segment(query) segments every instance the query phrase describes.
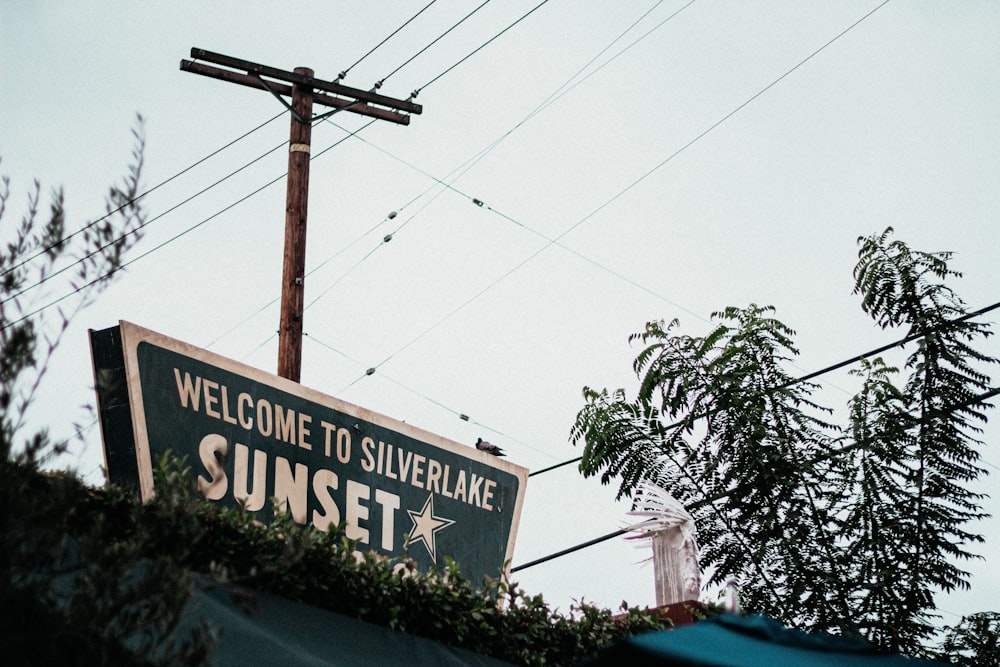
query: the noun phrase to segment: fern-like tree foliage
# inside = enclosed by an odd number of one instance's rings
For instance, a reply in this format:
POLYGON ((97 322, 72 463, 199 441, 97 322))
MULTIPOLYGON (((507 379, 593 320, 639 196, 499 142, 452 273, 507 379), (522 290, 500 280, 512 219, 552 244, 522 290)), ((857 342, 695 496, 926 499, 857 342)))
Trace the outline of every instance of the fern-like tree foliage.
POLYGON ((964 617, 957 625, 945 628, 939 654, 934 656, 939 660, 963 667, 981 667, 1000 664, 1000 614, 993 612, 983 612, 964 617))
POLYGON ((637 395, 584 388, 585 402, 570 433, 574 442, 584 444, 581 472, 619 485, 618 497, 631 496, 639 483, 648 480, 666 488, 686 505, 697 521, 703 569, 710 574, 706 586, 737 579, 745 607, 799 627, 865 637, 887 648, 920 655, 934 633, 934 594, 970 586, 961 562, 975 557, 971 547, 984 540, 966 527, 983 516, 980 496, 968 488, 985 471, 977 465, 980 427, 985 422, 990 378, 984 371, 997 360, 977 351, 975 344, 990 333, 988 325, 976 322, 946 282, 960 276, 948 267, 949 253, 917 252, 893 237, 892 229, 860 240, 854 287, 865 310, 881 328, 902 329, 915 340, 902 372, 877 358, 862 361, 856 370, 862 388, 851 401, 847 424, 832 424, 831 411, 812 400, 817 384, 796 380, 784 368, 798 353, 793 341, 794 331, 774 317, 774 308, 755 305, 713 313, 714 327, 705 337, 679 334, 678 323, 651 322, 629 340, 641 346, 633 368, 640 382, 637 395))

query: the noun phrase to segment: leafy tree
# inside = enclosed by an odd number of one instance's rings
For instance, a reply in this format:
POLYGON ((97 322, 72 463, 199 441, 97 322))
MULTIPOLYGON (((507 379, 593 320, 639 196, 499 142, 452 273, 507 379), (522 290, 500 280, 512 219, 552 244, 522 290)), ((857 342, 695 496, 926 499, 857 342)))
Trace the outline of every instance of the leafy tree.
POLYGON ((1000 664, 1000 614, 993 612, 983 612, 964 617, 956 626, 944 628, 945 636, 940 648, 940 652, 935 658, 963 667, 981 667, 1000 664))
POLYGON ((46 213, 42 211, 41 184, 36 180, 27 197, 26 210, 14 228, 8 227, 5 216, 10 198, 10 177, 0 175, 0 230, 5 247, 0 249, 0 457, 31 461, 60 453, 66 443, 53 443, 45 430, 24 436, 25 421, 53 354, 74 316, 93 302, 118 274, 126 253, 140 240, 145 220, 145 213, 138 199, 144 152, 143 120, 138 116, 134 137, 133 160, 121 184, 111 186, 105 200, 106 214, 72 233, 66 232, 64 198, 62 189, 53 189, 46 213), (62 292, 61 296, 53 298, 54 291, 62 292))
POLYGON ((980 427, 986 418, 989 378, 981 369, 998 361, 974 349, 975 342, 990 334, 988 326, 974 321, 946 281, 961 275, 947 267, 951 254, 918 252, 892 237, 891 227, 881 234, 860 238, 854 286, 865 310, 881 328, 902 328, 918 342, 901 372, 879 358, 864 360, 856 371, 862 387, 851 402, 847 425, 831 424, 831 411, 812 400, 817 384, 792 378, 783 367, 797 355, 793 330, 775 318, 772 306, 730 307, 713 314, 716 325, 706 336, 680 335, 677 323, 650 322, 629 340, 642 345, 632 368, 640 381, 636 397, 628 400, 624 391, 584 389, 585 402, 570 433, 574 442, 584 442, 581 472, 619 483, 619 497, 630 496, 645 479, 661 485, 687 505, 699 526, 703 568, 712 573, 708 586, 737 578, 746 607, 800 627, 865 637, 888 648, 917 654, 934 632, 934 592, 968 587, 968 576, 958 564, 975 556, 969 547, 984 540, 965 526, 983 516, 979 496, 968 488, 985 471, 977 465, 980 427))
POLYGON ((144 138, 140 117, 133 132, 133 159, 121 184, 110 187, 106 199, 106 214, 73 233, 67 233, 63 192, 55 189, 44 206, 38 181, 28 192, 25 211, 17 225, 8 226, 5 216, 10 199, 10 177, 0 177, 0 227, 5 245, 0 250, 0 500, 5 508, 0 523, 0 639, 9 664, 198 664, 205 661, 214 637, 204 625, 182 641, 171 636, 192 588, 192 575, 171 559, 151 557, 155 535, 139 531, 128 540, 108 539, 106 520, 92 515, 82 519, 88 493, 73 477, 59 476, 47 481, 38 468, 66 448, 66 443, 53 441, 46 430, 29 431, 26 420, 54 352, 74 317, 100 294, 121 271, 126 253, 139 241, 146 215, 139 201, 139 184, 143 166, 144 138))

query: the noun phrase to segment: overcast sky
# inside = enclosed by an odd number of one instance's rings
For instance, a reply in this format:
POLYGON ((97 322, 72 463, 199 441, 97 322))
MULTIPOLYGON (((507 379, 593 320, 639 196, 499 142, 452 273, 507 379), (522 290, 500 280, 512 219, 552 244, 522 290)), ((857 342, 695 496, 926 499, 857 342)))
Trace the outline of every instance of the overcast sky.
MULTIPOLYGON (((493 1, 410 63, 395 70, 481 3, 440 0, 365 59, 364 55, 427 4, 425 0, 389 2, 0 2, 0 168, 12 178, 11 226, 33 178, 65 188, 70 230, 103 213, 102 194, 126 171, 135 112, 146 117, 145 186, 153 187, 283 110, 269 94, 178 70, 194 46, 288 70, 305 65, 327 80, 353 65, 343 83, 366 90, 391 72, 380 92, 404 99, 417 87, 424 110, 407 128, 380 121, 340 143, 368 120, 345 112, 314 128, 309 217, 303 384, 465 444, 483 436, 507 450, 510 460, 534 471, 581 454, 567 439, 585 386, 632 388, 630 335, 650 320, 680 318, 682 333, 702 335, 712 312, 730 305, 771 304, 796 333, 801 354, 792 373, 813 371, 900 337, 871 325, 851 292, 857 237, 892 227, 915 249, 956 251, 953 267, 966 274, 955 286, 972 309, 996 302, 1000 206, 1000 3, 983 0, 944 3, 866 0, 549 2, 450 72, 451 67, 534 7, 538 0, 493 1)), ((286 114, 144 198, 152 222, 136 253, 146 253, 71 328, 53 363, 35 419, 64 436, 93 397, 87 331, 127 320, 271 372, 275 371, 285 192, 283 180, 232 206, 286 169, 288 129, 286 114), (188 203, 180 202, 267 152, 265 157, 188 203)), ((627 510, 608 488, 568 467, 530 479, 513 564, 517 565, 617 529, 627 510)), ((517 574, 514 580, 563 609, 580 597, 605 606, 654 603, 652 567, 637 564, 649 554, 619 538, 517 574)), ((982 523, 984 560, 970 564, 973 590, 940 597, 945 624, 964 614, 995 608, 1000 582, 1000 518, 982 523)), ((101 443, 96 427, 64 462, 100 482, 101 443)), ((1000 492, 1000 431, 993 422, 986 429, 984 493, 1000 492)), ((841 411, 855 385, 845 372, 825 376, 822 400, 841 411)), ((64 284, 32 296, 42 305, 66 293, 64 284)), ((990 497, 985 509, 1000 515, 1000 503, 990 497)), ((993 339, 982 350, 1000 357, 993 339)))

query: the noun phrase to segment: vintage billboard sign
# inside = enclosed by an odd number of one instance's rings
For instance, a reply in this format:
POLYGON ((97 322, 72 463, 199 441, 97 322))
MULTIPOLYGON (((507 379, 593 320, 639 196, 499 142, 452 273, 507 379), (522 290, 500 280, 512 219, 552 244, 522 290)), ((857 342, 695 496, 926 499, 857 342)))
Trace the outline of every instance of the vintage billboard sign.
POLYGON ((118 327, 90 333, 107 468, 111 482, 135 486, 144 500, 154 494, 153 469, 158 458, 168 451, 188 458, 198 486, 209 500, 233 507, 242 506, 267 523, 277 509, 289 511, 296 522, 326 530, 344 523, 347 536, 359 543, 359 549, 389 556, 408 555, 421 566, 442 566, 446 555, 460 564, 463 575, 477 582, 484 575, 497 576, 512 554, 528 471, 511 463, 284 379, 123 321, 118 327))

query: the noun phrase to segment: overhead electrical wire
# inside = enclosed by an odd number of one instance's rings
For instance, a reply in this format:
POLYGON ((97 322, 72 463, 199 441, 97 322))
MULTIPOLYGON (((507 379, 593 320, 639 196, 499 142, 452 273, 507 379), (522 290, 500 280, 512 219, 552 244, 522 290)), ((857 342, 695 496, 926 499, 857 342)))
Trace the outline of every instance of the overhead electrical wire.
MULTIPOLYGON (((368 253, 358 262, 353 266, 344 274, 343 274, 331 285, 326 288, 323 292, 304 307, 304 310, 315 304, 323 296, 343 280, 344 280, 349 273, 359 266, 379 248, 393 238, 404 227, 413 219, 416 215, 410 217, 405 221, 391 233, 385 237, 382 242, 368 253)), ((430 82, 422 87, 425 87, 434 81, 438 80, 448 72, 454 69, 460 64, 468 59, 487 45, 491 43, 523 20, 537 9, 549 0, 544 1, 506 27, 481 45, 465 56, 446 70, 437 76, 430 82)), ((435 177, 434 176, 403 160, 387 152, 373 144, 372 144, 356 134, 354 136, 390 156, 409 166, 419 172, 431 178, 439 184, 447 188, 457 191, 450 185, 444 181, 435 177)), ((270 306, 277 302, 280 297, 276 297, 256 311, 251 315, 213 340, 209 345, 216 343, 220 339, 251 320, 257 315, 270 306)), ((316 267, 306 274, 307 276, 343 252, 348 248, 345 247, 316 267)), ((247 354, 248 355, 252 354, 261 348, 276 336, 272 334, 247 354)), ((422 197, 432 190, 434 188, 429 188, 406 204, 411 204, 418 199, 422 197)), ((328 118, 323 118, 327 122, 344 131, 347 132, 346 128, 344 128, 328 118)), ((356 239, 348 247, 349 247, 360 241, 361 238, 371 233, 370 231, 356 239)), ((460 193, 471 201, 478 201, 470 196, 463 193, 460 193)), ((612 44, 605 48, 601 53, 605 51, 621 37, 620 35, 612 44)), ((627 33, 639 21, 637 21, 625 31, 627 33)), ((491 150, 495 145, 499 143, 498 139, 488 150, 491 150)), ((649 14, 648 10, 639 20, 649 14)), ((505 136, 509 135, 514 130, 512 129, 505 136)), ((425 204, 420 210, 426 208, 427 204, 425 204)), ((461 166, 452 172, 453 173, 462 167, 461 166)), ((687 4, 691 4, 696 0, 693 0, 687 4)), ((659 1, 654 7, 660 5, 659 1)), ((400 208, 396 210, 402 210, 405 206, 400 208)), ((471 14, 471 13, 465 17, 468 18, 471 14)), ((508 217, 509 221, 513 219, 508 217)), ((457 23, 452 29, 458 25, 457 23)), ((402 67, 401 65, 396 71, 402 67)), ((538 111, 536 110, 532 115, 538 111)), ((426 50, 426 46, 423 50, 426 50)), ((589 62, 593 62, 593 58, 592 60, 589 62)), ((459 174, 460 177, 463 174, 459 174)), ((597 57, 599 57, 599 53, 597 57)))
MULTIPOLYGON (((286 177, 287 171, 264 184, 230 204, 143 253, 125 262, 110 273, 104 274, 85 284, 78 286, 71 291, 37 308, 17 319, 0 326, 0 330, 5 330, 20 323, 37 314, 64 301, 73 296, 83 289, 94 285, 109 278, 115 273, 124 269, 193 231, 222 214, 228 211, 286 177)), ((310 160, 314 160, 349 139, 351 135, 342 138, 330 146, 315 154, 310 156, 310 160)), ((360 132, 378 120, 373 119, 354 132, 360 132)))
MULTIPOLYGON (((369 56, 376 50, 386 43, 390 39, 408 25, 437 1, 435 0, 431 0, 431 1, 394 31, 346 69, 340 72, 338 76, 338 80, 344 79, 351 69, 352 69, 369 56)), ((251 315, 211 341, 208 345, 210 347, 229 334, 251 320, 270 306, 277 302, 280 298, 280 296, 273 299, 252 314, 251 315)), ((383 223, 380 223, 373 228, 356 239, 323 262, 306 273, 306 278, 310 275, 330 261, 354 245, 383 223)), ((334 122, 328 117, 324 117, 323 120, 333 125, 347 134, 361 138, 356 132, 352 134, 350 131, 334 122)), ((271 336, 247 354, 251 354, 262 347, 274 337, 271 336)), ((405 63, 392 72, 394 73, 413 60, 417 56, 413 56, 405 63)), ((423 193, 409 203, 411 203, 428 192, 430 188, 423 193)), ((478 8, 464 18, 468 18, 480 8, 478 8)), ((459 23, 454 25, 452 28, 453 29, 466 19, 462 19, 459 23)), ((334 285, 340 282, 346 276, 342 276, 334 285)), ((493 41, 499 35, 492 37, 489 41, 493 41)), ((437 41, 445 35, 440 35, 435 41, 437 41)), ((499 34, 501 34, 512 26, 509 26, 499 34)), ((405 205, 396 210, 402 210, 407 205, 405 205)), ((471 54, 470 54, 461 60, 467 59, 471 54)), ((427 46, 421 52, 425 51, 430 45, 427 46)), ((368 257, 372 254, 370 253, 364 257, 368 257)), ((448 69, 454 69, 454 64, 453 66, 448 69)), ((315 303, 316 299, 310 304, 315 303)), ((486 5, 485 1, 482 5, 486 5)), ((452 29, 449 29, 445 34, 452 29)), ((386 77, 384 77, 383 82, 386 77)), ((328 290, 332 288, 331 286, 328 290)))
MULTIPOLYGON (((555 559, 595 545, 631 531, 627 527, 606 534, 548 555, 511 568, 511 574, 555 559)), ((950 413, 976 403, 980 403, 1000 395, 1000 386, 987 391, 978 395, 936 411, 934 415, 950 413)), ((685 507, 690 511, 708 506, 742 490, 738 487, 722 492, 711 497, 692 502, 685 507)), ((858 448, 857 444, 844 447, 816 458, 810 463, 817 463, 858 448)))
MULTIPOLYGON (((547 240, 551 239, 520 222, 455 187, 454 183, 514 132, 548 106, 634 46, 640 41, 683 11, 697 0, 692 0, 656 25, 589 74, 570 86, 573 81, 594 62, 605 53, 661 4, 660 0, 630 25, 520 121, 468 160, 454 169, 443 180, 360 136, 355 138, 417 172, 429 178, 442 187, 453 192, 507 220, 547 240)), ((435 78, 436 80, 470 57, 532 13, 541 3, 520 18, 435 78)), ((609 269, 565 246, 558 244, 564 249, 608 271, 609 269)), ((652 291, 623 276, 616 274, 623 279, 647 291, 652 291)), ((347 131, 330 119, 326 121, 342 130, 347 131)), ((669 302, 694 315, 699 316, 684 308, 669 302)), ((429 193, 430 188, 417 197, 429 193)), ((400 227, 393 234, 398 233, 400 227)))
MULTIPOLYGON (((225 211, 240 203, 241 203, 250 197, 256 194, 265 188, 273 184, 276 181, 272 181, 265 184, 239 200, 233 204, 223 209, 218 213, 203 221, 191 227, 177 235, 176 235, 164 243, 157 246, 152 250, 137 257, 132 261, 128 262, 124 264, 119 268, 124 268, 128 265, 139 259, 146 256, 152 252, 159 249, 163 247, 167 244, 177 239, 203 224, 209 220, 215 217, 220 213, 225 211)), ((402 67, 411 62, 418 56, 425 51, 431 46, 460 25, 474 14, 486 4, 490 1, 489 0, 485 0, 482 4, 459 21, 437 38, 434 40, 420 51, 394 70, 390 74, 383 78, 383 82, 389 76, 399 71, 402 67)), ((15 322, 6 324, 4 327, 0 328, 2 330, 21 322, 30 317, 69 298, 77 291, 75 289, 74 292, 65 295, 54 300, 50 302, 46 305, 39 308, 24 316, 15 322)), ((242 136, 231 142, 218 151, 213 152, 209 157, 213 156, 222 150, 230 146, 258 129, 271 122, 282 115, 283 115, 283 111, 282 113, 270 119, 261 125, 242 136)), ((70 267, 65 267, 59 271, 53 273, 44 278, 28 288, 27 288, 10 298, 16 298, 25 292, 38 286, 55 275, 63 272, 70 267)), ((157 216, 152 220, 148 221, 135 230, 131 231, 130 233, 123 236, 120 238, 124 238, 130 234, 133 234, 152 222, 153 220, 158 219, 163 216, 157 216)), ((91 253, 86 257, 81 259, 76 262, 83 261, 88 258, 107 247, 107 243, 106 245, 91 253)), ((512 26, 509 26, 489 40, 487 43, 491 42, 497 37, 505 32, 512 26)), ((97 278, 86 285, 84 287, 92 285, 107 277, 107 276, 97 278)), ((209 158, 206 157, 193 165, 187 169, 185 169, 183 173, 189 170, 198 164, 209 158)), ((372 121, 350 135, 348 136, 352 136, 358 132, 372 124, 372 121)), ((311 157, 311 159, 314 159, 323 153, 325 153, 329 148, 322 152, 311 157)), ((245 165, 245 166, 229 175, 231 176, 245 168, 250 165, 245 165)), ((471 53, 464 58, 459 62, 461 62, 469 58, 472 54, 471 53)), ((165 183, 180 175, 178 174, 164 182, 165 183)), ((190 201, 191 197, 183 202, 179 206, 190 201)), ((473 51, 474 53, 482 48, 485 44, 473 51)), ((203 193, 206 189, 196 195, 197 196, 203 193)), ((276 148, 268 152, 268 153, 273 152, 276 148)), ((171 211, 177 208, 176 206, 171 209, 171 211)), ((213 187, 219 183, 217 183, 209 187, 213 187)), ((522 19, 518 19, 515 24, 521 20, 522 19)), ((283 145, 288 142, 284 142, 280 145, 283 145)), ((75 263, 68 265, 71 266, 75 265, 75 263)), ((256 159, 260 159, 264 156, 260 156, 260 157, 256 159)), ((94 221, 96 222, 90 224, 95 224, 99 221, 94 221)), ((449 70, 454 68, 453 65, 449 70)), ((423 11, 422 9, 417 15, 423 11)), ((228 177, 220 180, 220 182, 228 177)), ((524 19, 523 15, 521 18, 524 19)), ((115 241, 110 242, 114 243, 115 241)), ((528 12, 529 14, 532 12, 528 12)), ((374 48, 378 48, 377 46, 374 48)), ((339 144, 340 142, 336 142, 339 144)), ((375 49, 371 50, 374 51, 375 49)), ((255 162, 256 160, 252 161, 255 162)))
MULTIPOLYGON (((34 284, 23 289, 16 294, 3 301, 5 303, 22 295, 26 292, 38 287, 54 277, 63 273, 71 267, 83 262, 121 239, 137 233, 142 229, 172 211, 211 189, 284 145, 287 141, 272 149, 221 179, 159 215, 147 221, 130 232, 115 239, 68 265, 43 277, 34 284)), ((122 205, 117 209, 94 221, 77 231, 63 238, 60 243, 90 228, 161 187, 170 182, 257 131, 285 114, 281 112, 240 136, 150 189, 122 205)), ((383 81, 413 60, 431 46, 460 25, 491 0, 486 0, 482 4, 405 62, 384 78, 383 81)), ((353 64, 348 70, 355 66, 376 50, 437 1, 433 0, 406 22, 353 64)), ((4 270, 1 275, 5 275, 11 271, 15 270, 24 264, 50 251, 54 246, 50 245, 37 253, 17 264, 4 270)), ((67 295, 44 307, 41 310, 64 300, 72 295, 67 295)), ((171 241, 181 236, 194 227, 177 236, 173 237, 171 241)), ((253 195, 260 191, 260 188, 251 193, 248 197, 253 195)), ((346 69, 339 78, 346 76, 346 69)), ((268 183, 261 187, 267 187, 273 183, 268 183)), ((237 203, 244 201, 246 197, 236 202, 237 203)), ((160 244, 155 250, 166 244, 160 244)), ((36 314, 41 311, 36 311, 31 314, 36 314)))
MULTIPOLYGON (((616 59, 697 1, 691 0, 599 66, 577 82, 570 85, 581 73, 637 25, 657 7, 662 3, 658 2, 637 19, 517 124, 474 156, 452 171, 447 177, 451 182, 439 178, 406 161, 359 136, 358 139, 416 171, 430 178, 445 189, 453 191, 479 206, 552 243, 620 279, 704 321, 702 316, 616 271, 549 237, 454 187, 454 182, 466 173, 522 125, 574 88, 616 59)), ((428 206, 428 202, 360 260, 308 304, 305 309, 313 305, 374 253, 379 248, 391 239, 418 214, 428 206)), ((541 6, 544 1, 444 72, 451 70, 525 18, 541 6)), ((367 375, 361 375, 340 391, 348 389, 367 375)), ((272 339, 273 335, 253 350, 255 352, 272 339)), ((564 463, 551 467, 555 468, 568 463, 564 463)), ((338 127, 333 121, 326 121, 338 127)), ((429 83, 441 77, 443 73, 429 83)))
MULTIPOLYGON (((910 334, 900 339, 865 352, 794 379, 783 385, 765 390, 765 392, 777 391, 816 378, 886 351, 893 349, 922 338, 927 334, 910 334)), ((996 302, 949 321, 940 328, 946 328, 979 316, 1000 308, 1000 302, 996 302)), ((529 473, 528 477, 534 477, 580 461, 583 456, 579 456, 529 473)), ((417 394, 459 416, 465 415, 445 406, 421 393, 406 386, 402 387, 417 394)), ((327 348, 353 361, 360 366, 364 364, 327 345, 323 344, 327 348)), ((512 441, 517 442, 537 451, 544 451, 510 437, 512 441)), ((1000 470, 996 465, 988 461, 983 461, 987 465, 1000 470)), ((358 381, 356 380, 339 392, 341 393, 358 381)), ((360 377, 366 377, 375 373, 367 372, 360 377)), ((379 375, 395 382, 383 373, 379 375)), ((985 396, 992 397, 996 392, 992 392, 985 396)), ((485 428, 489 427, 479 424, 485 428)))
POLYGON ((636 20, 551 94, 515 125, 462 165, 469 165, 451 181, 453 183, 471 169, 508 137, 528 121, 569 92, 587 80, 693 4, 698 0, 691 0, 656 25, 585 76, 573 83, 576 78, 629 32, 662 3, 658 2, 636 20))
POLYGON ((546 4, 549 0, 543 0, 540 3, 498 33, 454 64, 413 92, 411 96, 415 98, 420 92, 456 68, 495 40, 529 16, 542 6, 546 4))
MULTIPOLYGON (((444 188, 459 194, 470 201, 568 251, 590 263, 651 294, 697 317, 701 316, 597 262, 535 230, 454 187, 453 183, 466 173, 486 155, 526 122, 561 96, 560 91, 564 89, 581 73, 637 25, 661 3, 659 2, 643 14, 599 52, 545 100, 513 127, 474 156, 452 171, 446 178, 451 179, 450 183, 431 174, 366 140, 358 137, 363 142, 433 180, 444 188)), ((621 51, 571 87, 578 85, 660 27, 675 17, 697 0, 691 0, 621 51)), ((429 82, 432 83, 479 51, 532 13, 546 2, 542 2, 476 49, 429 82)), ((347 271, 349 273, 359 266, 415 217, 415 213, 383 241, 347 271)), ((306 310, 315 303, 346 277, 345 273, 332 285, 306 305, 306 310)), ((365 376, 361 376, 344 389, 348 388, 365 376)), ((427 207, 428 203, 423 206, 418 213, 427 207)), ((338 127, 335 122, 327 120, 338 127)))
MULTIPOLYGON (((925 337, 925 333, 914 333, 893 342, 889 343, 842 361, 794 379, 783 385, 763 390, 766 394, 781 390, 826 374, 892 349, 925 337)), ((949 321, 939 328, 946 328, 1000 308, 1000 301, 949 321)), ((583 460, 581 456, 530 473, 529 477, 543 474, 550 471, 583 460)))
POLYGON ((436 2, 436 0, 432 0, 405 22, 350 66, 340 72, 338 76, 338 81, 343 80, 352 69, 359 64, 378 49, 386 43, 436 2))
MULTIPOLYGON (((396 355, 404 351, 498 285, 537 257, 623 196, 708 134, 713 131, 813 58, 845 35, 890 1, 885 0, 874 8, 764 87, 670 155, 636 179, 592 211, 485 287, 410 340, 399 349, 378 363, 375 368, 386 363, 396 355)), ((352 384, 364 378, 360 376, 352 384)))
MULTIPOLYGON (((383 378, 405 390, 431 403, 456 416, 461 420, 480 427, 492 433, 524 446, 550 458, 555 458, 552 454, 516 439, 511 436, 472 418, 467 414, 460 412, 409 386, 383 373, 379 373, 379 377, 383 378)), ((303 333, 307 339, 336 354, 362 367, 363 363, 308 333, 303 333)))
MULTIPOLYGON (((584 218, 575 225, 555 239, 550 240, 548 244, 526 260, 522 262, 496 281, 451 312, 431 327, 420 334, 394 353, 372 368, 377 368, 385 363, 394 356, 401 352, 462 309, 467 305, 490 289, 526 263, 546 249, 551 245, 557 242, 563 237, 571 231, 577 226, 594 215, 634 186, 668 161, 672 159, 681 152, 736 113, 777 83, 787 76, 845 34, 864 20, 887 2, 887 0, 867 14, 801 61, 796 65, 756 94, 750 98, 722 119, 711 126, 705 131, 669 157, 654 168, 642 176, 625 189, 613 197, 592 213, 584 218)), ((361 375, 341 390, 341 393, 372 373, 367 372, 363 375, 361 375)), ((575 460, 572 460, 555 465, 533 474, 537 474, 575 462, 575 460)), ((668 18, 668 20, 685 8, 692 3, 687 4, 668 18)), ((482 206, 483 204, 477 200, 472 200, 482 206)), ((315 303, 317 299, 315 299, 309 304, 311 305, 315 303)), ((374 250, 365 255, 369 257, 374 250)), ((435 181, 441 182, 439 178, 435 181)), ((469 196, 462 193, 465 197, 469 196)), ((619 277, 625 278, 623 275, 619 277)), ((263 345, 262 343, 257 349, 263 345)))
MULTIPOLYGON (((442 193, 446 190, 462 196, 471 203, 507 221, 577 257, 597 268, 703 321, 708 321, 703 316, 674 301, 652 289, 543 233, 481 200, 453 186, 454 179, 449 183, 390 153, 358 136, 363 142, 432 179, 442 187, 441 191, 409 217, 384 240, 363 258, 365 260, 371 256, 373 252, 390 240, 395 238, 397 234, 442 193)), ((306 310, 312 306, 347 275, 342 275, 335 283, 329 286, 318 296, 305 306, 306 310)), ((450 178, 468 164, 467 160, 444 178, 450 178)), ((434 188, 432 186, 416 197, 410 203, 424 196, 434 188)), ((362 262, 358 262, 349 271, 356 269, 362 262)), ((455 178, 465 173, 466 169, 455 178)))
MULTIPOLYGON (((212 152, 154 186, 146 190, 129 201, 123 204, 116 209, 89 223, 80 229, 61 238, 58 242, 47 245, 36 253, 28 257, 0 272, 0 277, 4 276, 39 257, 49 252, 71 238, 87 230, 121 211, 126 207, 136 202, 181 176, 256 132, 283 115, 283 113, 279 113, 212 152)), ((16 296, 28 290, 24 290, 16 296)))
MULTIPOLYGON (((610 59, 571 86, 569 84, 661 4, 662 0, 644 13, 543 101, 513 127, 465 162, 454 169, 443 180, 358 135, 357 139, 432 180, 443 188, 464 197, 469 201, 534 234, 547 241, 553 242, 561 248, 630 284, 700 319, 705 319, 700 315, 678 304, 620 273, 537 231, 523 223, 455 187, 454 183, 526 122, 548 106, 634 46, 657 29, 675 17, 697 0, 692 0, 661 21, 610 59)), ((304 311, 311 307, 365 261, 379 248, 393 238, 417 215, 438 197, 439 193, 408 218, 378 245, 306 306, 304 311)), ((542 5, 538 5, 464 58, 459 63, 465 60, 525 18, 542 5)), ((333 121, 327 121, 342 130, 347 131, 333 121)), ((427 194, 432 188, 427 188, 417 199, 427 194)))
MULTIPOLYGON (((316 266, 308 270, 305 274, 307 278, 316 272, 331 261, 345 252, 371 234, 391 218, 387 215, 378 223, 316 266)), ((280 295, 269 301, 249 316, 224 332, 205 345, 206 348, 210 348, 234 331, 241 327, 268 308, 280 301, 280 295)), ((266 344, 270 338, 263 343, 266 344)))
MULTIPOLYGON (((221 178, 178 203, 123 234, 118 236, 74 261, 42 277, 38 281, 6 299, 2 303, 12 300, 38 287, 55 277, 64 273, 77 265, 82 263, 106 249, 135 234, 174 211, 213 189, 224 182, 286 145, 286 140, 221 178)), ((180 238, 186 231, 174 238, 180 238)), ((158 248, 166 244, 161 244, 158 248)))
MULTIPOLYGON (((485 149, 456 169, 448 177, 459 172, 452 180, 452 182, 465 173, 487 153, 498 145, 515 130, 528 120, 561 96, 560 92, 591 64, 654 10, 662 2, 658 2, 652 8, 648 10, 572 76, 560 87, 513 128, 496 140, 485 149)), ((366 140, 358 135, 357 138, 389 156, 399 161, 433 180, 438 184, 465 197, 470 201, 519 226, 547 240, 551 239, 507 215, 462 192, 446 181, 438 178, 366 140)), ((372 255, 375 251, 388 242, 420 212, 427 207, 428 203, 405 221, 391 233, 385 236, 381 243, 371 250, 308 304, 303 309, 307 309, 314 304, 372 255)), ((545 0, 468 54, 422 87, 426 88, 429 84, 439 79, 519 23, 548 1, 545 0)), ((570 89, 581 83, 657 29, 696 1, 692 0, 662 21, 598 68, 576 83, 570 89)), ((693 312, 676 304, 649 289, 579 253, 560 244, 564 249, 630 283, 688 312, 693 312)), ((252 315, 214 340, 210 345, 251 319, 268 307, 277 302, 277 297, 266 304, 252 315)), ((339 251, 306 274, 309 275, 364 237, 370 234, 371 230, 363 235, 344 248, 339 251)), ((478 422, 480 426, 537 451, 542 451, 478 422)), ((438 403, 432 399, 409 388, 403 387, 460 416, 465 416, 438 403)), ((247 356, 254 353, 273 339, 276 335, 272 335, 252 350, 247 356)), ((401 210, 429 192, 433 187, 426 190, 398 210, 401 210)), ((318 343, 339 354, 343 353, 322 343, 313 337, 318 343)), ((326 119, 330 123, 342 130, 347 130, 330 120, 326 119)), ((431 201, 437 198, 437 194, 431 201)))
MULTIPOLYGON (((420 88, 425 88, 431 83, 441 78, 446 74, 456 68, 456 67, 470 58, 486 46, 494 41, 530 15, 536 10, 547 2, 549 0, 544 0, 540 3, 502 30, 451 66, 422 87, 420 88)), ((391 233, 385 236, 382 242, 370 251, 345 273, 338 278, 334 283, 326 288, 320 295, 316 297, 308 304, 304 307, 304 311, 316 303, 321 298, 344 279, 345 279, 347 275, 359 266, 384 244, 389 242, 404 227, 414 218, 416 214, 412 215, 391 233)), ((444 181, 435 177, 411 164, 406 162, 399 158, 379 148, 377 149, 407 165, 419 172, 433 179, 437 183, 442 185, 447 188, 454 189, 444 181)), ((485 2, 464 18, 457 24, 450 29, 445 34, 454 28, 481 8, 481 7, 487 3, 485 2)), ((429 192, 434 188, 429 188, 408 203, 412 203, 429 192)), ((325 119, 328 122, 343 130, 343 128, 332 121, 325 119)), ((357 137, 369 145, 376 146, 360 137, 357 137)), ((473 201, 478 201, 467 195, 462 194, 470 200, 473 201)), ((418 213, 426 208, 428 204, 426 204, 417 212, 418 213)), ((403 67, 406 63, 405 63, 392 73, 394 73, 403 67)), ((425 51, 428 47, 425 47, 421 52, 425 51)), ((461 167, 460 167, 452 172, 458 171, 461 167)), ((643 17, 649 13, 648 11, 643 17)), ((439 39, 445 35, 443 35, 437 39, 439 39)), ((435 196, 431 201, 437 197, 435 196)), ((693 3, 696 0, 692 0, 693 3)), ((658 6, 661 3, 657 3, 658 6)), ((384 77, 383 82, 386 77, 384 77)), ((415 98, 416 93, 414 95, 415 98)))
MULTIPOLYGON (((96 225, 188 172, 284 115, 283 111, 267 120, 200 159, 156 185, 80 229, 60 239, 60 244, 96 225)), ((192 200, 248 167, 287 143, 287 141, 273 148, 216 182, 150 220, 128 234, 119 237, 66 267, 47 275, 36 283, 22 290, 8 299, 14 299, 42 284, 53 277, 62 273, 69 268, 88 259, 97 253, 131 234, 135 234, 144 227, 192 200)), ((343 79, 348 71, 361 62, 409 24, 437 1, 432 0, 428 4, 348 68, 340 73, 339 79, 343 79)), ((57 244, 49 244, 36 253, 9 267, 0 274, 0 278, 52 250, 57 244)))
POLYGON ((376 90, 380 88, 388 78, 395 74, 422 54, 447 35, 454 30, 484 7, 491 0, 485 0, 483 2, 464 17, 404 62, 374 84, 376 90))

